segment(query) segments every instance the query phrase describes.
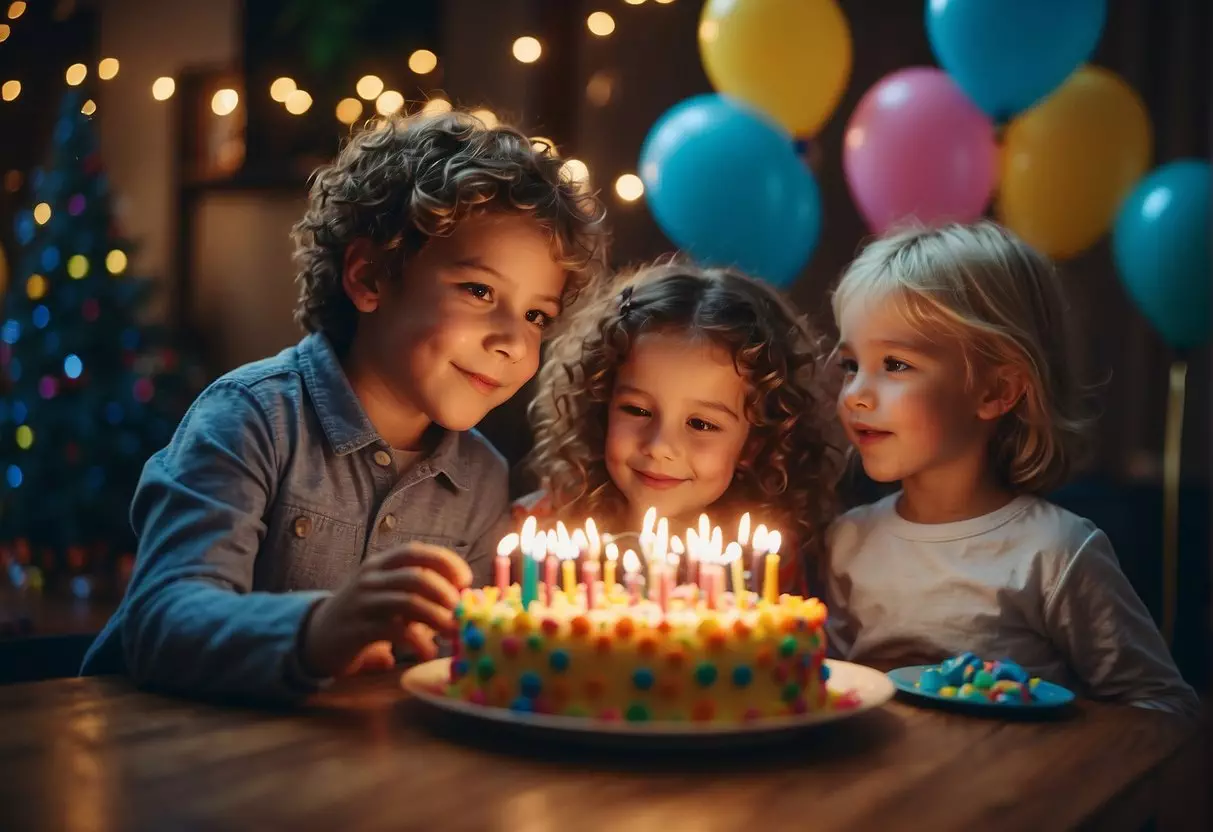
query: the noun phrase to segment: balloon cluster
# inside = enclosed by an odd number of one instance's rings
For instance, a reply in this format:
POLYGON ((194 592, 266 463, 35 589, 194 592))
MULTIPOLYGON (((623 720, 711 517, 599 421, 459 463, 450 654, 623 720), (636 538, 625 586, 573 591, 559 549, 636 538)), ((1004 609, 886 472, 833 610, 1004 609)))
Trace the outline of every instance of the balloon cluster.
MULTIPOLYGON (((1210 328, 1210 165, 1193 159, 1165 165, 1148 176, 1153 144, 1149 114, 1137 93, 1114 72, 1087 64, 1099 41, 1107 15, 1106 0, 925 0, 925 27, 939 67, 910 67, 888 74, 864 94, 846 124, 842 162, 848 186, 861 216, 876 234, 911 221, 929 225, 977 220, 993 205, 998 220, 1039 250, 1058 260, 1076 256, 1112 230, 1116 267, 1130 295, 1160 332, 1176 347, 1194 346, 1207 339, 1210 328)), ((823 211, 816 181, 796 147, 814 138, 836 109, 851 76, 851 29, 836 0, 705 0, 697 34, 704 68, 717 93, 693 97, 669 109, 654 125, 641 150, 640 173, 654 218, 674 243, 704 263, 737 266, 781 287, 792 282, 810 258, 820 235, 823 211)))
POLYGON ((698 35, 703 67, 718 93, 693 97, 672 107, 652 128, 642 148, 639 168, 649 206, 660 226, 674 243, 705 264, 736 266, 781 287, 791 283, 811 257, 820 236, 822 206, 816 179, 796 151, 796 141, 813 138, 835 110, 849 80, 852 59, 850 29, 836 0, 707 0, 702 11, 698 35))

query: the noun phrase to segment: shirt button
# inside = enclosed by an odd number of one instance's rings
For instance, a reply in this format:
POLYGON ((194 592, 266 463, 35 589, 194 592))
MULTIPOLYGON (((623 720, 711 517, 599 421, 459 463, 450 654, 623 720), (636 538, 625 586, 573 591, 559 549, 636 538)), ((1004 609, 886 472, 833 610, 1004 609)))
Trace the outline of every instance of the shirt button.
POLYGON ((307 537, 310 533, 312 529, 312 518, 305 516, 298 516, 294 522, 294 532, 296 537, 303 538, 307 537))
POLYGON ((392 457, 390 453, 385 450, 380 450, 375 452, 374 457, 374 461, 381 466, 386 467, 392 464, 392 457))
POLYGON ((383 517, 380 525, 381 531, 392 531, 396 526, 396 519, 394 515, 388 514, 383 517))

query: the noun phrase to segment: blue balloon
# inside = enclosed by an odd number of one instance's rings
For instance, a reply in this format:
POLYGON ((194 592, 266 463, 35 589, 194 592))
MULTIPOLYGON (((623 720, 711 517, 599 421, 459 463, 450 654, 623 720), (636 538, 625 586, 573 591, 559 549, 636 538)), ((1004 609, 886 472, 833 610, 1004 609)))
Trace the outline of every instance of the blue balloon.
POLYGON ((1106 0, 926 0, 926 29, 936 59, 969 97, 996 122, 1004 122, 1046 97, 1094 53, 1106 18, 1106 0))
POLYGON ((645 186, 646 199, 660 227, 673 242, 696 259, 708 265, 732 266, 782 287, 791 283, 810 258, 820 235, 822 209, 819 190, 812 173, 796 155, 791 138, 766 117, 733 100, 709 93, 687 99, 667 111, 652 128, 640 152, 640 174, 645 186))
POLYGON ((1210 306, 1212 275, 1210 238, 1211 207, 1210 189, 1213 184, 1213 170, 1207 161, 1191 159, 1162 165, 1142 180, 1122 205, 1112 231, 1113 257, 1121 280, 1139 309, 1171 345, 1178 348, 1196 347, 1209 339, 1211 324, 1210 306))

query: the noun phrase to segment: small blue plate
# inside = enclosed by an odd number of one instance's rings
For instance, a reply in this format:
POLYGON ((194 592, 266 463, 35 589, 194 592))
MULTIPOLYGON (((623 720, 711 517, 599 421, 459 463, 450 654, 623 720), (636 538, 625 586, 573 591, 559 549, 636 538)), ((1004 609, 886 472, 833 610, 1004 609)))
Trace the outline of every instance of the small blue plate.
POLYGON ((1075 699, 1075 694, 1064 687, 1041 680, 1033 691, 1033 702, 1001 703, 976 700, 964 700, 928 692, 915 686, 923 672, 939 665, 918 665, 899 668, 889 671, 887 675, 899 692, 907 696, 956 710, 994 714, 1054 711, 1070 705, 1075 699))

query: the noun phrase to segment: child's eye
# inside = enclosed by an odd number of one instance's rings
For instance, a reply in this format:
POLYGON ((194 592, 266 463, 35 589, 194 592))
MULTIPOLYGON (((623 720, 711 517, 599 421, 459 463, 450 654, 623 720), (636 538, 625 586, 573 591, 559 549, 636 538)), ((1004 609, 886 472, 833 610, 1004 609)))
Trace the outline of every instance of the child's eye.
POLYGON ((644 418, 646 418, 652 415, 650 412, 638 406, 629 404, 624 404, 619 406, 619 410, 629 415, 644 418))
POLYGON ((839 361, 839 366, 845 373, 854 373, 858 371, 858 365, 856 360, 851 358, 844 358, 839 361))
POLYGON ((535 325, 540 329, 545 329, 551 325, 554 320, 553 316, 540 310, 529 310, 525 316, 527 321, 535 325))
POLYGON ((891 357, 884 360, 884 366, 886 371, 895 373, 907 371, 912 368, 905 362, 891 357))
POLYGON ((707 432, 720 430, 719 426, 702 419, 693 417, 687 420, 688 425, 693 430, 699 432, 707 432))
POLYGON ((478 299, 485 300, 492 300, 492 288, 486 284, 473 282, 458 283, 458 287, 463 291, 478 299))

